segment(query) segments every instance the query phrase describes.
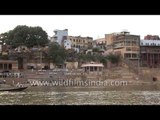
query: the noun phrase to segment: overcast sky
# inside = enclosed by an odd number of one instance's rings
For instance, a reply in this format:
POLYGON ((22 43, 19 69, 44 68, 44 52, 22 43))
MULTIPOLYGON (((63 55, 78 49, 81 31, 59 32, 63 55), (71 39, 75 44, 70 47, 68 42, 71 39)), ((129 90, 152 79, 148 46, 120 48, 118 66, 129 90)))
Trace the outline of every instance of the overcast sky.
POLYGON ((92 39, 103 38, 105 33, 106 34, 115 32, 119 32, 125 29, 129 31, 132 34, 140 35, 142 40, 143 39, 145 35, 149 34, 154 35, 160 35, 160 15, 0 15, 0 33, 6 32, 13 29, 18 25, 36 26, 40 26, 41 27, 47 32, 49 36, 53 36, 54 35, 53 30, 58 29, 62 30, 64 29, 68 29, 68 34, 72 36, 76 36, 80 35, 84 37, 89 36, 94 38, 92 39))

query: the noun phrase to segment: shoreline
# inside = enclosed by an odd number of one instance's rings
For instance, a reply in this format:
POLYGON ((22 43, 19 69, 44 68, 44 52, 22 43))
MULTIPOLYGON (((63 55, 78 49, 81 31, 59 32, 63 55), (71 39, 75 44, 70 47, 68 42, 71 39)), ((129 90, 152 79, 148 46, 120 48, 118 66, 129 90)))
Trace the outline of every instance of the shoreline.
POLYGON ((85 91, 87 92, 92 91, 160 91, 160 84, 144 84, 140 85, 136 85, 120 86, 115 86, 117 87, 113 86, 97 87, 98 86, 94 87, 96 86, 89 87, 75 86, 66 86, 68 87, 64 86, 30 86, 25 90, 23 91, 38 91, 42 92, 40 91, 44 92, 42 91, 47 92, 53 91, 64 92, 73 92, 80 91, 78 92, 85 91))

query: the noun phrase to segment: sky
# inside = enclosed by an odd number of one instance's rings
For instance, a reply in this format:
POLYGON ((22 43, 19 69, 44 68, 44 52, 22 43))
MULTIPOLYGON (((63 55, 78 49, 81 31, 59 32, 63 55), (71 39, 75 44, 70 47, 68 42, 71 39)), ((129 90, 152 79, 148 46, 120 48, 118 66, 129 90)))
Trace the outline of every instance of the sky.
POLYGON ((144 36, 149 34, 152 35, 160 35, 160 15, 0 15, 0 33, 3 33, 13 29, 18 25, 25 25, 34 27, 35 26, 39 26, 43 28, 43 30, 45 30, 49 36, 53 36, 54 34, 53 30, 58 29, 62 30, 64 29, 68 29, 68 35, 75 36, 77 36, 81 35, 83 37, 93 37, 93 39, 102 38, 104 38, 106 33, 107 34, 115 32, 120 32, 124 30, 126 30, 130 32, 130 34, 140 35, 143 40, 144 36))

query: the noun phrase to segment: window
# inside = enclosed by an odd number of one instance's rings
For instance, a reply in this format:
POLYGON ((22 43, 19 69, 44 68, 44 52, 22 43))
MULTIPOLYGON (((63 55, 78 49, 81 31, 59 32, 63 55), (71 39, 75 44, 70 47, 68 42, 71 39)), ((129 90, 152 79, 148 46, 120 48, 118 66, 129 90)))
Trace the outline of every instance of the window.
POLYGON ((131 58, 131 54, 130 53, 126 53, 125 56, 127 58, 131 58))
POLYGON ((97 71, 97 67, 94 67, 94 71, 97 71))
POLYGON ((0 69, 3 69, 3 65, 1 63, 0 65, 0 69))
POLYGON ((126 41, 126 46, 130 46, 130 41, 126 41))
POLYGON ((137 56, 137 54, 132 54, 132 58, 136 58, 137 56))
POLYGON ((136 41, 132 41, 132 46, 133 46, 137 45, 136 41))
POLYGON ((12 64, 9 64, 9 68, 11 71, 12 67, 12 64))
POLYGON ((127 46, 126 51, 131 51, 131 49, 132 48, 128 47, 127 46))
POLYGON ((7 69, 7 64, 4 64, 4 69, 7 69))

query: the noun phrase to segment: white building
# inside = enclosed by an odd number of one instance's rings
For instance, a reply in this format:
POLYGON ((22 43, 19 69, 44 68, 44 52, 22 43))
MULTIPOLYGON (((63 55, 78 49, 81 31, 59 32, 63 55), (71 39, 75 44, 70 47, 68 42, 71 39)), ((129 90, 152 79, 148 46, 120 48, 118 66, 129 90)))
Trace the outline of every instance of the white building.
POLYGON ((57 42, 60 46, 64 46, 66 50, 67 49, 71 49, 71 42, 68 38, 68 29, 61 30, 55 29, 57 30, 54 30, 55 35, 52 37, 51 36, 51 40, 50 38, 51 42, 57 42))
POLYGON ((140 46, 160 46, 160 40, 140 40, 140 46))
POLYGON ((69 40, 64 40, 64 48, 67 49, 71 49, 71 41, 69 40))
POLYGON ((60 45, 62 45, 62 42, 65 40, 67 40, 68 33, 68 29, 61 30, 55 29, 57 30, 54 30, 55 35, 52 37, 51 38, 51 42, 56 42, 60 45))

